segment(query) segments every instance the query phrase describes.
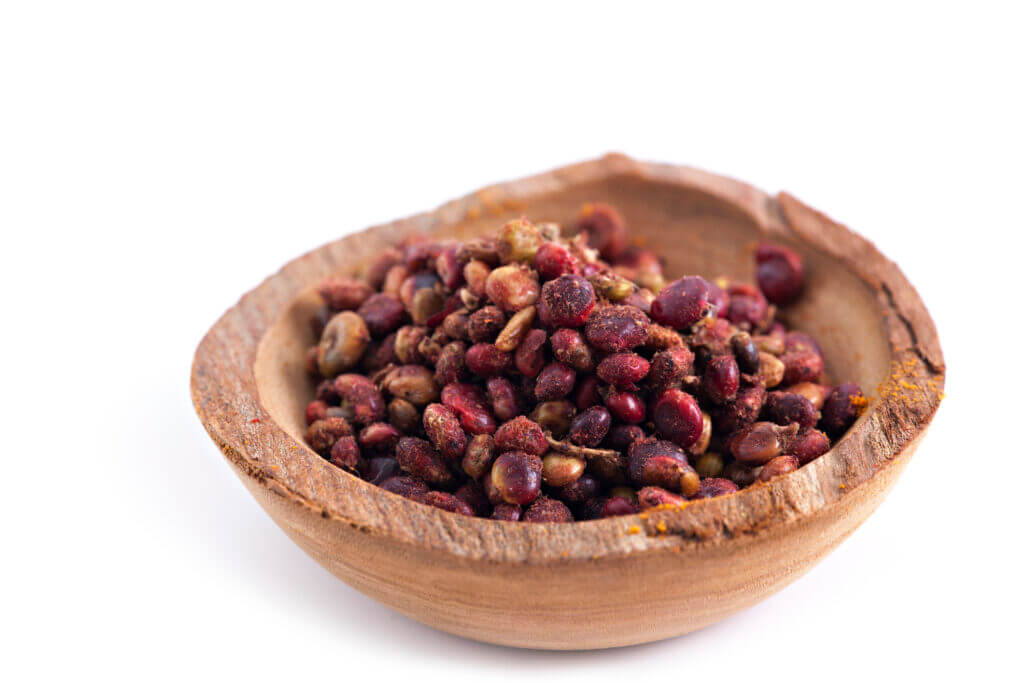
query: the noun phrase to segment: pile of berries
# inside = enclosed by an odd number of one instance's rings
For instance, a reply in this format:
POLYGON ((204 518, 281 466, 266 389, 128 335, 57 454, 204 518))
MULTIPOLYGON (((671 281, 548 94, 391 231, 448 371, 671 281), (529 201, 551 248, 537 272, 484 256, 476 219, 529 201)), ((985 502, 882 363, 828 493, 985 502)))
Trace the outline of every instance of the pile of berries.
POLYGON ((788 330, 775 312, 801 295, 804 284, 803 261, 794 251, 765 242, 756 249, 757 285, 688 276, 666 282, 658 255, 630 243, 622 217, 610 206, 584 205, 572 238, 562 237, 559 225, 514 219, 493 236, 463 242, 412 239, 379 255, 362 279, 330 278, 318 287, 324 303, 312 321, 319 343, 307 351, 307 368, 320 381, 306 411, 308 445, 335 465, 393 493, 455 513, 508 521, 563 522, 628 514, 655 507, 728 494, 794 470, 827 452, 861 413, 867 401, 856 384, 826 385, 822 350, 809 334, 788 330))

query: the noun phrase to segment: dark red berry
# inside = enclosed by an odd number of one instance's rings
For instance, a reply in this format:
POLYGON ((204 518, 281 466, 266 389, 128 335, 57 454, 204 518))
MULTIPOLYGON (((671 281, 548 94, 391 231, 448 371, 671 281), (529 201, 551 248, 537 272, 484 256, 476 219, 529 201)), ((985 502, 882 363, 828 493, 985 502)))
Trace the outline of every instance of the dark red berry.
POLYGON ((560 501, 546 496, 540 496, 522 513, 522 522, 543 523, 565 523, 574 521, 572 513, 566 505, 560 501))
POLYGON ((531 454, 515 451, 503 453, 494 461, 491 472, 491 482, 494 488, 504 502, 512 504, 525 505, 536 499, 540 492, 542 464, 540 458, 531 454))
POLYGON ((698 491, 700 481, 699 476, 690 464, 685 452, 674 443, 651 438, 634 442, 629 449, 629 475, 634 484, 641 486, 657 486, 689 497, 698 491))
POLYGON ((598 250, 603 258, 613 260, 625 251, 628 245, 628 238, 624 221, 621 215, 611 206, 601 203, 585 204, 578 219, 577 227, 580 232, 586 234, 588 246, 598 250))
POLYGON ((478 376, 487 377, 505 374, 512 361, 512 355, 499 350, 494 344, 486 343, 480 343, 472 346, 466 351, 465 362, 468 369, 478 376))
POLYGON ((747 329, 755 329, 759 327, 765 322, 768 312, 768 303, 764 296, 755 288, 749 285, 741 284, 734 284, 729 289, 729 305, 724 317, 735 325, 747 329))
POLYGON ((566 247, 555 242, 546 242, 539 247, 534 257, 534 267, 543 280, 552 280, 562 275, 578 273, 578 264, 577 260, 566 247))
POLYGON ((667 284, 658 294, 651 306, 651 316, 655 321, 679 330, 687 329, 709 312, 711 291, 708 282, 699 276, 688 276, 667 284))
POLYGON ((629 350, 646 342, 650 325, 647 315, 635 307, 627 305, 608 305, 593 312, 587 322, 585 332, 588 342, 600 350, 611 353, 629 350))
POLYGON ((756 274, 758 285, 768 300, 777 305, 784 305, 793 301, 802 292, 804 280, 802 258, 788 248, 770 243, 760 243, 754 256, 757 264, 756 274))
POLYGON ((713 357, 708 363, 703 373, 702 388, 709 399, 714 403, 721 404, 733 399, 736 395, 739 388, 739 369, 735 358, 730 355, 713 357))
POLYGON ((817 423, 820 415, 808 399, 798 394, 779 391, 768 392, 764 408, 764 416, 769 420, 781 425, 787 425, 793 423, 799 424, 803 428, 811 428, 817 423))
POLYGON ((569 438, 576 444, 587 447, 596 447, 606 436, 611 425, 611 416, 608 410, 602 406, 592 406, 581 412, 573 421, 569 431, 569 438))
POLYGON ((514 356, 514 362, 517 370, 526 377, 536 377, 544 366, 545 360, 543 348, 547 340, 547 333, 540 329, 531 329, 525 336, 516 349, 514 356))
POLYGON ((495 419, 491 413, 482 393, 478 387, 463 383, 453 383, 445 386, 441 392, 441 399, 443 404, 455 412, 464 430, 472 434, 493 434, 497 426, 495 419))
POLYGON ((813 461, 825 453, 830 449, 830 442, 828 437, 822 432, 816 429, 807 429, 799 432, 786 450, 786 455, 791 455, 797 458, 801 466, 813 461))
POLYGON ((707 478, 700 481, 700 487, 697 493, 694 497, 698 499, 703 499, 710 498, 737 492, 741 489, 731 480, 723 478, 707 478))
POLYGON ((563 275, 544 284, 541 291, 541 301, 545 309, 545 323, 554 327, 577 327, 583 325, 594 308, 596 297, 593 287, 586 279, 578 275, 563 275))
POLYGON ((539 456, 544 454, 548 449, 546 438, 540 425, 524 416, 519 416, 501 425, 494 434, 494 443, 499 451, 520 451, 539 456))
POLYGON ((679 389, 666 389, 656 400, 652 410, 652 418, 659 434, 685 449, 691 447, 699 438, 703 429, 703 415, 697 400, 691 395, 679 389))
POLYGON ((358 315, 364 320, 367 328, 373 336, 378 338, 383 337, 399 328, 406 317, 406 310, 401 301, 391 294, 379 293, 372 295, 364 301, 357 311, 358 315))
POLYGON ((597 375, 604 381, 624 389, 634 389, 637 383, 647 375, 650 367, 648 361, 638 354, 629 352, 611 354, 604 358, 597 366, 597 375))
POLYGON ((640 424, 646 416, 646 408, 644 402, 634 393, 626 391, 611 391, 605 400, 605 404, 614 417, 621 422, 629 424, 640 424))
POLYGON ((551 362, 537 376, 536 386, 534 391, 537 401, 544 402, 563 398, 569 395, 575 385, 575 373, 571 368, 560 362, 551 362))
POLYGON ((857 383, 845 383, 838 386, 830 393, 823 406, 821 424, 823 430, 833 439, 838 439, 846 432, 861 413, 868 402, 857 383))

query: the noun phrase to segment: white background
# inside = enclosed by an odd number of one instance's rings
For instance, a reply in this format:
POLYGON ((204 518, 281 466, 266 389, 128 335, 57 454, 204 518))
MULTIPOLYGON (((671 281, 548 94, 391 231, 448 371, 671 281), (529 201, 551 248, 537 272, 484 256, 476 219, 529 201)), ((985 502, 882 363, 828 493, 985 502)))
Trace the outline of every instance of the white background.
POLYGON ((408 5, 180 2, 3 3, 0 8, 0 214, 3 308, 3 559, 0 563, 0 661, 6 681, 101 676, 110 680, 280 679, 285 674, 325 680, 608 680, 857 680, 937 674, 1016 678, 1020 636, 1021 306, 1022 17, 976 2, 952 12, 941 7, 828 3, 768 8, 708 2, 693 10, 674 5, 517 3, 408 5), (949 368, 947 397, 924 444, 889 498, 856 534, 805 578, 745 613, 685 638, 620 650, 584 653, 527 652, 482 645, 427 629, 357 594, 310 560, 275 527, 231 473, 194 416, 187 392, 191 353, 222 310, 288 259, 350 231, 426 209, 490 183, 613 151, 726 172, 772 191, 786 189, 873 239, 915 282, 938 323, 949 368))

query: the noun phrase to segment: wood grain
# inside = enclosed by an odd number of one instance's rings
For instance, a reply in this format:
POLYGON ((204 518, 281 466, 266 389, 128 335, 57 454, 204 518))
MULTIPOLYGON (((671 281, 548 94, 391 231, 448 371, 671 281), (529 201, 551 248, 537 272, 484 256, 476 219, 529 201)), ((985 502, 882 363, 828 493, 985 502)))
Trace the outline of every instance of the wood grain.
POLYGON ((686 167, 637 162, 621 155, 612 155, 487 188, 426 213, 361 231, 297 258, 243 297, 213 327, 198 346, 192 372, 192 401, 206 429, 252 494, 291 538, 326 568, 362 592, 424 623, 470 638, 520 647, 571 649, 613 647, 661 639, 694 630, 758 602, 800 576, 841 542, 878 506, 918 444, 940 403, 945 367, 935 327, 917 293, 897 267, 867 241, 789 195, 771 196, 741 182, 686 167), (790 323, 815 335, 824 347, 831 377, 858 382, 874 397, 867 411, 830 453, 796 472, 731 496, 692 503, 686 509, 563 525, 510 524, 459 516, 408 501, 345 474, 302 444, 303 408, 313 390, 302 368, 304 350, 314 341, 307 321, 318 302, 312 288, 325 275, 358 272, 375 253, 411 233, 465 236, 492 230, 513 216, 570 223, 584 201, 610 202, 624 214, 633 232, 666 257, 668 275, 695 273, 753 280, 751 244, 765 237, 788 244, 804 255, 808 276, 807 296, 785 314, 790 323))

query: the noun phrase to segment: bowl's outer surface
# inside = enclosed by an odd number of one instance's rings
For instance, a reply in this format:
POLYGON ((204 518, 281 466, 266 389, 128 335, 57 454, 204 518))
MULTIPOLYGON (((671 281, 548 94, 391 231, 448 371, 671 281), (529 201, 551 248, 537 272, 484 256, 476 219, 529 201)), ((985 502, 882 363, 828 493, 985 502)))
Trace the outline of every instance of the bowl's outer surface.
POLYGON ((610 156, 482 190, 431 212, 356 233, 296 259, 248 294, 219 320, 200 344, 192 371, 193 402, 205 426, 249 490, 288 535, 322 565, 360 591, 419 621, 468 638, 521 647, 579 649, 620 646, 657 640, 697 629, 753 604, 793 581, 840 543, 877 507, 917 446, 940 401, 945 367, 934 325, 913 287, 870 243, 788 195, 771 196, 737 181, 688 168, 636 162, 620 155, 610 156), (582 202, 607 201, 623 212, 633 233, 665 257, 668 276, 696 273, 753 280, 751 243, 766 238, 789 244, 804 256, 808 274, 807 295, 785 315, 796 327, 816 335, 825 350, 830 378, 860 383, 874 397, 867 411, 828 454, 794 473, 734 495, 649 514, 565 525, 507 524, 449 514, 387 493, 335 468, 302 444, 303 408, 313 389, 303 370, 303 351, 314 342, 308 320, 317 303, 313 288, 325 275, 356 272, 379 250, 412 233, 466 236, 489 231, 518 215, 570 225, 582 202))

